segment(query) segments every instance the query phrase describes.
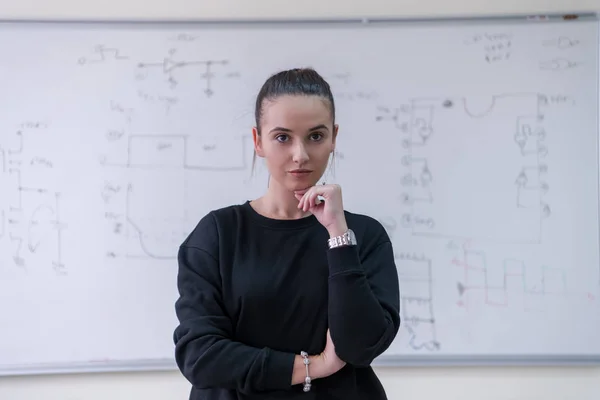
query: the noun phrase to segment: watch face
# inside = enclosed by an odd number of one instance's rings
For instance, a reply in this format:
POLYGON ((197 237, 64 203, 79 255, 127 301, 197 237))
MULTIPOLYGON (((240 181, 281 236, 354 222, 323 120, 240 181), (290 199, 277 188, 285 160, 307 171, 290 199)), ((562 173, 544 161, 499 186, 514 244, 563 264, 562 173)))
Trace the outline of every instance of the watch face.
POLYGON ((351 229, 348 229, 348 233, 349 239, 352 244, 356 244, 357 240, 356 241, 356 237, 354 233, 351 229))

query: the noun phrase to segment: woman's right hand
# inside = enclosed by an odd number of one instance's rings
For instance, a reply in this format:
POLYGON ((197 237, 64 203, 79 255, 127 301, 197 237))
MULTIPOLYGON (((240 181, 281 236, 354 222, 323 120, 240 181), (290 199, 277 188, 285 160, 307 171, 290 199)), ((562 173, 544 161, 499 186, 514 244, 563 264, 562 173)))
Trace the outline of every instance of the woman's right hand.
POLYGON ((338 357, 335 351, 335 346, 332 340, 329 329, 327 331, 327 339, 325 348, 321 354, 325 367, 329 376, 337 372, 344 367, 346 363, 338 357))
MULTIPOLYGON (((336 373, 347 364, 336 355, 335 348, 328 329, 325 349, 318 355, 309 356, 310 363, 309 366, 309 374, 312 379, 318 379, 327 377, 336 373)), ((292 378, 292 385, 299 384, 305 382, 306 375, 306 371, 303 358, 299 355, 295 355, 292 378)))

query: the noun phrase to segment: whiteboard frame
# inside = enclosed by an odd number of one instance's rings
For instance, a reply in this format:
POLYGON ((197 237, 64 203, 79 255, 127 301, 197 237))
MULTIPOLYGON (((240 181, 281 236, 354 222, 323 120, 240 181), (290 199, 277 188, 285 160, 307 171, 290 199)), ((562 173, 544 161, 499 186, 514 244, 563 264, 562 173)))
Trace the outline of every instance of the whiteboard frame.
POLYGON ((112 26, 126 25, 151 25, 183 27, 187 25, 193 25, 197 29, 198 25, 219 26, 254 25, 260 27, 267 25, 329 25, 338 24, 342 25, 355 24, 383 24, 390 23, 408 25, 420 25, 425 23, 444 24, 469 23, 505 22, 526 23, 539 23, 564 21, 567 16, 577 16, 574 22, 581 21, 600 20, 600 9, 583 12, 567 13, 512 14, 477 16, 467 16, 411 17, 372 17, 322 18, 292 18, 238 19, 125 19, 113 18, 93 19, 89 18, 81 19, 29 19, 25 18, 13 19, 0 17, 0 24, 28 25, 26 24, 71 25, 75 24, 92 25, 96 24, 112 26))
MULTIPOLYGON (((374 361, 371 366, 377 368, 412 367, 432 368, 465 367, 583 367, 600 368, 600 355, 585 356, 581 355, 537 355, 533 356, 513 355, 505 355, 487 356, 483 355, 463 356, 412 356, 382 356, 374 361)), ((72 374, 131 372, 168 372, 179 371, 174 359, 149 359, 147 360, 125 361, 112 361, 88 363, 72 363, 39 365, 35 364, 12 367, 0 368, 0 377, 15 376, 72 374)))
MULTIPOLYGON (((512 22, 519 24, 553 22, 563 21, 565 16, 576 15, 577 21, 596 21, 598 25, 597 72, 596 89, 599 109, 596 120, 597 134, 597 160, 600 162, 600 10, 583 13, 557 13, 533 15, 523 15, 519 14, 495 16, 420 18, 352 18, 334 19, 328 18, 306 19, 229 19, 153 20, 85 19, 81 20, 41 19, 10 19, 0 18, 0 29, 6 25, 25 27, 29 25, 87 25, 96 24, 110 26, 154 25, 172 28, 184 28, 187 24, 196 28, 200 25, 226 27, 238 26, 293 25, 317 26, 338 24, 344 26, 355 24, 359 25, 386 24, 421 25, 427 22, 436 25, 463 23, 512 22), (539 22, 535 18, 542 18, 539 22)), ((584 355, 522 355, 433 355, 383 355, 370 364, 374 367, 514 367, 522 366, 533 367, 600 367, 600 354, 584 355)), ((0 366, 0 377, 35 375, 130 372, 173 371, 179 370, 174 359, 145 359, 141 360, 119 361, 115 360, 75 363, 61 363, 0 366)), ((600 176, 596 192, 600 195, 600 176)), ((600 232, 600 219, 597 225, 600 232)), ((600 174, 600 163, 598 168, 600 174)))

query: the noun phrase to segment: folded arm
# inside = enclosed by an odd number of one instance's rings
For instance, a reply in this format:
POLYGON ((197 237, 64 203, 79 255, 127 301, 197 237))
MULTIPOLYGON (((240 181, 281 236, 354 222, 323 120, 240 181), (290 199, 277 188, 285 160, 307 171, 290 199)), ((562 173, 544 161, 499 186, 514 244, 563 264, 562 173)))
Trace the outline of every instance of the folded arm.
POLYGON ((233 330, 232 323, 225 312, 220 287, 220 278, 217 260, 205 250, 195 247, 181 246, 178 255, 179 266, 178 281, 179 297, 175 305, 176 313, 180 323, 174 332, 175 358, 178 366, 185 377, 195 386, 201 388, 215 387, 238 390, 245 393, 273 390, 283 390, 291 387, 295 354, 278 351, 267 348, 256 348, 231 340, 233 330))
MULTIPOLYGON (((233 323, 227 314, 222 294, 220 266, 218 260, 218 234, 213 217, 208 215, 200 221, 194 235, 193 245, 187 242, 181 245, 178 252, 178 271, 177 284, 179 296, 174 306, 179 323, 174 332, 175 360, 180 370, 192 385, 199 388, 219 388, 235 390, 247 394, 290 389, 294 385, 304 382, 306 374, 302 357, 297 354, 275 350, 267 347, 258 348, 233 340, 233 323)), ((310 377, 316 379, 328 376, 337 371, 320 355, 310 355, 310 377)))
POLYGON ((331 334, 337 353, 341 359, 355 366, 367 366, 391 345, 400 327, 399 307, 400 308, 398 276, 391 243, 382 226, 375 236, 377 240, 370 240, 360 255, 358 246, 345 246, 327 250, 330 275, 329 280, 329 302, 328 309, 331 334))

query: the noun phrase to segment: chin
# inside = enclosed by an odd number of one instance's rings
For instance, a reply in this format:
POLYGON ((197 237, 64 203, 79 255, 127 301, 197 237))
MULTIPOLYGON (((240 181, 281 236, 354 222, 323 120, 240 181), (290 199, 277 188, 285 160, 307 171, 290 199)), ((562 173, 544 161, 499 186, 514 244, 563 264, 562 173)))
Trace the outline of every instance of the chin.
POLYGON ((318 183, 319 178, 314 178, 317 176, 322 176, 317 174, 312 174, 303 179, 299 179, 288 176, 282 174, 276 177, 273 175, 270 176, 278 183, 278 185, 286 190, 291 192, 303 190, 312 187, 318 183))
POLYGON ((306 189, 311 187, 315 185, 319 181, 315 181, 311 179, 312 180, 301 181, 291 182, 286 186, 288 187, 290 191, 297 191, 306 189))

